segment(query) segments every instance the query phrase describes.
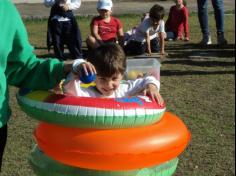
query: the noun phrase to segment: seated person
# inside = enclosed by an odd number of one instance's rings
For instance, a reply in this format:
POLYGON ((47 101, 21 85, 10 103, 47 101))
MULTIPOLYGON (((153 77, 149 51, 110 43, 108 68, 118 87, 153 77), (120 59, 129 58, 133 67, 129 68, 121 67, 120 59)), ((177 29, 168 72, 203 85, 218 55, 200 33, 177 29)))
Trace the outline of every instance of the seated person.
POLYGON ((50 7, 52 6, 50 13, 49 19, 48 20, 48 24, 47 45, 49 51, 51 49, 50 48, 53 44, 55 56, 61 60, 66 60, 66 59, 64 55, 64 45, 66 44, 70 53, 72 59, 82 58, 82 42, 80 30, 75 17, 72 11, 77 9, 81 6, 81 1, 79 0, 44 0, 44 2, 45 6, 50 7))
MULTIPOLYGON (((155 77, 151 76, 147 76, 131 81, 132 80, 124 81, 123 78, 126 68, 126 57, 124 52, 122 48, 118 44, 114 43, 109 43, 99 46, 95 51, 94 57, 90 62, 80 61, 77 63, 85 68, 92 67, 93 72, 97 75, 95 81, 95 86, 91 86, 87 88, 80 87, 81 80, 80 82, 77 77, 72 74, 70 78, 64 82, 63 87, 64 94, 75 96, 90 97, 113 98, 117 98, 129 96, 134 96, 138 94, 147 95, 153 100, 162 105, 164 101, 159 93, 160 83, 155 77)), ((74 71, 77 72, 77 70, 74 71)))
POLYGON ((92 20, 90 27, 91 33, 88 37, 86 41, 89 49, 94 49, 101 45, 102 43, 111 42, 117 42, 121 45, 123 45, 123 36, 124 38, 123 27, 121 22, 119 19, 112 16, 112 7, 113 5, 111 0, 99 0, 97 4, 97 10, 99 14, 99 16, 94 17, 92 20))
POLYGON ((176 5, 172 6, 170 9, 168 18, 166 22, 166 28, 167 36, 167 40, 182 40, 189 41, 189 33, 188 16, 189 16, 187 7, 186 6, 186 1, 184 0, 175 0, 176 5), (183 37, 183 33, 184 31, 184 35, 183 37))
POLYGON ((146 53, 151 56, 152 52, 160 52, 160 54, 164 55, 165 53, 164 48, 165 30, 165 26, 163 18, 164 18, 164 8, 157 4, 150 9, 149 16, 148 14, 143 18, 141 23, 134 29, 132 30, 132 34, 129 38, 128 36, 128 41, 125 41, 126 45, 124 47, 125 53, 129 55, 140 55, 146 53))

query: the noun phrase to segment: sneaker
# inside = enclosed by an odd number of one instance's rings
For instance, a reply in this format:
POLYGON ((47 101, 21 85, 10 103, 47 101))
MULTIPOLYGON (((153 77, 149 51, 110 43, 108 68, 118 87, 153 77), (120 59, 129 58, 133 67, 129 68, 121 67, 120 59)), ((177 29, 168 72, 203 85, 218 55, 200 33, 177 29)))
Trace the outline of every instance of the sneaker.
POLYGON ((203 37, 203 38, 200 43, 202 45, 206 46, 207 45, 211 45, 212 44, 211 37, 208 35, 204 36, 203 37))
POLYGON ((226 39, 225 39, 223 34, 219 34, 218 36, 217 34, 217 44, 221 46, 226 45, 228 44, 226 43, 228 43, 226 39))

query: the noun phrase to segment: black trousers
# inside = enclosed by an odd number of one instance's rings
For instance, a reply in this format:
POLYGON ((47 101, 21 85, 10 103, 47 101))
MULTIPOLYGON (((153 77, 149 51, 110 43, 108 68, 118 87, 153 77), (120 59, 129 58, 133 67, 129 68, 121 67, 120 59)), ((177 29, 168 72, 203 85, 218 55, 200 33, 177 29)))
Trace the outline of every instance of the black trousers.
POLYGON ((54 52, 56 57, 62 60, 66 60, 66 58, 64 56, 64 44, 66 44, 71 55, 72 59, 82 58, 82 42, 80 30, 78 26, 71 21, 66 21, 60 22, 57 20, 52 20, 50 24, 52 40, 52 43, 54 48, 54 52))
MULTIPOLYGON (((128 55, 140 55, 145 53, 146 51, 147 53, 147 46, 146 42, 141 42, 130 40, 132 41, 129 41, 127 45, 124 48, 125 53, 128 55)), ((155 52, 159 52, 160 48, 159 50, 159 41, 157 37, 155 38, 150 41, 151 47, 151 51, 155 53, 155 52)))
POLYGON ((6 125, 1 128, 0 129, 0 171, 1 173, 1 169, 3 156, 3 155, 7 139, 7 125, 6 125))

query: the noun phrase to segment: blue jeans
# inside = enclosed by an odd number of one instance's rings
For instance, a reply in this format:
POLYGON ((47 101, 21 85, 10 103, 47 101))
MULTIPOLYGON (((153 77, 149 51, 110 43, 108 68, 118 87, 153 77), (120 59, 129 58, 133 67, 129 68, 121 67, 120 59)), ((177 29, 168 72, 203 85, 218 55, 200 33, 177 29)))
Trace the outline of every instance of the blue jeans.
MULTIPOLYGON (((197 0, 198 10, 198 17, 202 33, 204 34, 202 35, 208 35, 210 34, 208 26, 208 0, 197 0)), ((214 9, 214 13, 216 24, 217 34, 220 34, 224 32, 224 4, 223 0, 211 0, 214 9)))

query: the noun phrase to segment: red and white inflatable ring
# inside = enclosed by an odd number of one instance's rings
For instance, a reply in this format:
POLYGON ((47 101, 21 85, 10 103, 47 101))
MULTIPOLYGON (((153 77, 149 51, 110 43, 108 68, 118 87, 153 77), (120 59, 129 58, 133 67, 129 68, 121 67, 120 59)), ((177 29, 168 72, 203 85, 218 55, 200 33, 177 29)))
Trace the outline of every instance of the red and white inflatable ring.
POLYGON ((18 93, 17 98, 19 104, 24 112, 30 116, 38 120, 50 123, 56 124, 60 124, 65 126, 85 128, 124 128, 142 126, 149 125, 154 123, 160 120, 162 116, 165 111, 165 105, 159 106, 156 102, 150 101, 149 97, 141 96, 132 97, 116 98, 100 98, 82 97, 68 96, 60 94, 55 94, 51 92, 47 91, 35 91, 27 92, 23 91, 18 93))

